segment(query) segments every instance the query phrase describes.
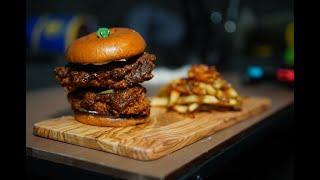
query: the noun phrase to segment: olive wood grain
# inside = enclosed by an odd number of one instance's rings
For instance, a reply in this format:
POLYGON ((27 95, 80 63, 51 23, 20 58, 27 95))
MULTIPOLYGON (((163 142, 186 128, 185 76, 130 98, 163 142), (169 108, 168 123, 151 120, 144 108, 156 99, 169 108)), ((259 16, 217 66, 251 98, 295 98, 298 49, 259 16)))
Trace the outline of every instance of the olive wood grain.
POLYGON ((188 115, 184 115, 173 112, 166 112, 164 108, 153 107, 151 111, 150 119, 149 123, 133 126, 116 128, 108 127, 101 127, 86 125, 74 120, 73 116, 64 116, 39 122, 34 125, 33 133, 38 136, 98 150, 100 150, 140 160, 152 160, 160 158, 197 141, 201 139, 249 118, 264 111, 270 107, 271 103, 269 99, 263 98, 257 98, 251 97, 245 99, 241 111, 228 111, 224 112, 216 111, 199 113, 188 115))

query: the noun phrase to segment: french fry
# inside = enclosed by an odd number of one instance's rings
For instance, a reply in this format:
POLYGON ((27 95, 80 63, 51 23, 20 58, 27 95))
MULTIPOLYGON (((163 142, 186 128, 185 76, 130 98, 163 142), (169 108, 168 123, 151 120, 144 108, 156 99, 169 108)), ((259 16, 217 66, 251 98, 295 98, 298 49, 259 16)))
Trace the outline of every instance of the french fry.
POLYGON ((200 100, 198 96, 194 95, 190 95, 188 96, 180 96, 176 102, 178 104, 188 104, 200 102, 198 101, 200 100))
POLYGON ((233 99, 230 99, 229 102, 230 105, 236 105, 237 104, 237 100, 233 99))
POLYGON ((180 113, 186 113, 188 110, 188 106, 180 105, 174 105, 173 108, 174 110, 180 113))
POLYGON ((195 111, 199 106, 199 104, 198 103, 194 103, 188 106, 188 111, 191 112, 195 111))
POLYGON ((170 95, 169 104, 170 106, 174 104, 175 104, 178 99, 180 95, 180 93, 176 91, 172 90, 174 91, 171 91, 170 95))
POLYGON ((199 87, 203 92, 204 95, 206 92, 206 84, 201 82, 198 84, 199 87))
POLYGON ((211 95, 215 95, 217 91, 214 89, 214 87, 208 84, 205 85, 205 86, 207 94, 211 95))
POLYGON ((216 96, 218 99, 222 99, 224 95, 223 91, 219 90, 218 89, 216 96))
POLYGON ((234 98, 238 96, 238 94, 234 89, 230 87, 231 88, 227 88, 229 89, 225 92, 231 97, 234 98))
POLYGON ((151 99, 151 103, 150 101, 151 106, 167 106, 169 101, 168 98, 164 97, 154 97, 152 98, 151 99))
POLYGON ((213 82, 213 87, 216 89, 220 89, 224 84, 224 82, 220 79, 218 79, 213 82))
POLYGON ((201 103, 208 104, 215 104, 219 102, 219 100, 214 96, 210 95, 206 95, 204 96, 203 97, 201 103))

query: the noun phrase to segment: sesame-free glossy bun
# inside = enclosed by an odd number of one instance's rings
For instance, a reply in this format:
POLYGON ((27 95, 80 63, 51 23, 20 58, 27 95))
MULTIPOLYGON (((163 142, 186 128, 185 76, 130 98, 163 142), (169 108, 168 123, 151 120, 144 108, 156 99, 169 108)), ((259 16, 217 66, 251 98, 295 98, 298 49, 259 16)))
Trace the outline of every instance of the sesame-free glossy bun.
POLYGON ((131 29, 127 28, 110 28, 110 35, 106 38, 98 38, 96 32, 91 33, 76 40, 72 42, 67 50, 66 54, 66 58, 68 62, 72 63, 85 64, 93 64, 97 65, 104 64, 117 60, 129 58, 136 55, 143 53, 146 47, 146 44, 142 36, 137 32, 131 29))
POLYGON ((75 120, 76 120, 84 124, 103 127, 123 127, 136 125, 141 124, 148 122, 149 122, 149 118, 148 117, 144 118, 140 118, 136 119, 132 118, 120 118, 114 119, 99 115, 95 115, 86 113, 75 113, 74 116, 75 120))

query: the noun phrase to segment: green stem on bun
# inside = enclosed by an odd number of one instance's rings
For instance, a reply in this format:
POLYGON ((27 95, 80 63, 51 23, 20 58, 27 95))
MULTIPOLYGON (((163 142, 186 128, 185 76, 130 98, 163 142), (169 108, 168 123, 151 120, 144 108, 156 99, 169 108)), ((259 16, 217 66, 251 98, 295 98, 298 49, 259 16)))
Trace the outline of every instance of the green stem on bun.
POLYGON ((108 28, 104 27, 103 28, 99 28, 96 33, 98 34, 96 35, 100 38, 107 38, 109 36, 110 32, 110 30, 108 28))

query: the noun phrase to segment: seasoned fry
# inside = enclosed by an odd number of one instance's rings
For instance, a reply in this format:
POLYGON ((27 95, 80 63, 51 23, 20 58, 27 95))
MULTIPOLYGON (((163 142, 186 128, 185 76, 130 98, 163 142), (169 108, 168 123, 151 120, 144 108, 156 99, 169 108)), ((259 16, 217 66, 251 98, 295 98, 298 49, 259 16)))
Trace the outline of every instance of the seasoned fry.
POLYGON ((174 104, 173 109, 180 113, 186 113, 188 110, 188 106, 180 105, 175 105, 174 104))
POLYGON ((169 104, 170 105, 176 104, 175 103, 178 99, 180 95, 180 93, 176 91, 171 91, 170 95, 169 104))
POLYGON ((237 104, 237 100, 233 99, 230 99, 229 102, 230 105, 236 105, 237 104))
POLYGON ((205 96, 204 96, 201 102, 204 104, 215 104, 219 102, 219 101, 215 96, 207 95, 205 96))
POLYGON ((198 103, 194 103, 188 106, 188 111, 191 112, 195 111, 199 106, 199 104, 198 103))
POLYGON ((151 100, 150 104, 152 105, 150 106, 167 106, 169 102, 168 98, 164 97, 153 97, 151 100))
POLYGON ((213 87, 217 89, 221 89, 225 84, 225 82, 221 79, 217 79, 217 80, 213 82, 213 87))
POLYGON ((237 93, 235 89, 225 80, 219 74, 214 67, 210 67, 205 65, 194 65, 188 72, 188 77, 173 80, 168 84, 165 87, 161 88, 160 92, 156 98, 152 98, 151 103, 152 106, 162 106, 171 109, 180 113, 184 113, 198 111, 208 111, 210 107, 223 108, 227 108, 231 110, 239 110, 242 100, 241 96, 237 93))
POLYGON ((218 90, 216 96, 217 98, 222 99, 226 96, 224 94, 223 91, 219 90, 218 90))
POLYGON ((200 101, 200 98, 198 96, 194 95, 189 95, 191 96, 183 96, 179 97, 176 103, 179 104, 185 104, 196 103, 200 101))
POLYGON ((226 92, 230 97, 234 98, 238 96, 238 94, 233 88, 229 88, 226 92))
POLYGON ((206 83, 205 89, 206 87, 207 94, 211 95, 215 95, 217 91, 216 90, 215 88, 207 84, 206 83))

